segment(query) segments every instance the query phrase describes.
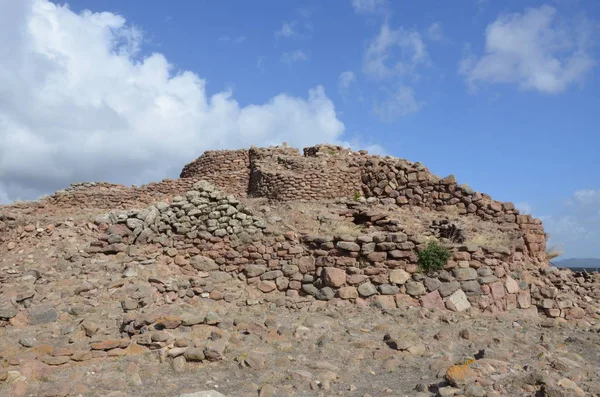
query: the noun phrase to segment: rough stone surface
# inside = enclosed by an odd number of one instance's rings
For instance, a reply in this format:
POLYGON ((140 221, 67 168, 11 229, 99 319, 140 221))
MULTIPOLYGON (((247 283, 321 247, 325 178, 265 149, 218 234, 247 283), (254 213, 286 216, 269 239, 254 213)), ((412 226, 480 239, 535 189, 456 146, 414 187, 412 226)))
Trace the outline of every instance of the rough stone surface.
POLYGON ((459 290, 455 291, 452 295, 451 294, 446 302, 447 308, 453 311, 457 311, 459 312, 464 311, 470 308, 471 306, 470 302, 468 301, 467 297, 463 291, 459 289, 459 290))
POLYGON ((541 221, 456 182, 455 177, 438 178, 421 164, 327 145, 308 148, 303 155, 286 146, 235 151, 210 151, 185 168, 185 177, 132 187, 103 183, 80 183, 37 201, 0 206, 0 395, 87 395, 98 391, 110 397, 147 394, 172 396, 203 390, 217 390, 227 396, 372 395, 489 395, 599 395, 597 346, 600 280, 597 274, 550 267, 545 258, 545 235, 541 221), (419 267, 417 254, 431 238, 439 239, 452 253, 443 270, 425 273, 419 267), (502 244, 476 245, 474 241, 502 240, 502 244))

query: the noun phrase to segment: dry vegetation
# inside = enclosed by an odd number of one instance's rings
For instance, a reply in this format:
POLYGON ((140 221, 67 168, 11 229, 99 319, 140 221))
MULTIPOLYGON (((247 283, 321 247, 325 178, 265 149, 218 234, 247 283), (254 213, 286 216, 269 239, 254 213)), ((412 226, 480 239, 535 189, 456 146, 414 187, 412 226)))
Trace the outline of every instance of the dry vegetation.
MULTIPOLYGON (((244 203, 256 211, 263 214, 273 229, 281 231, 293 231, 299 234, 349 235, 356 236, 365 233, 380 231, 374 227, 367 227, 353 223, 350 218, 339 215, 348 209, 347 205, 339 202, 317 203, 280 203, 270 202, 265 199, 245 199, 244 203)), ((499 224, 489 221, 482 221, 479 217, 462 215, 456 207, 449 207, 441 211, 437 211, 416 207, 401 207, 377 204, 370 204, 368 208, 374 212, 384 214, 391 219, 398 220, 404 231, 408 233, 423 236, 424 240, 433 237, 430 227, 433 221, 448 220, 464 230, 467 238, 465 243, 486 247, 494 249, 514 246, 517 242, 519 234, 508 230, 503 230, 499 224)))

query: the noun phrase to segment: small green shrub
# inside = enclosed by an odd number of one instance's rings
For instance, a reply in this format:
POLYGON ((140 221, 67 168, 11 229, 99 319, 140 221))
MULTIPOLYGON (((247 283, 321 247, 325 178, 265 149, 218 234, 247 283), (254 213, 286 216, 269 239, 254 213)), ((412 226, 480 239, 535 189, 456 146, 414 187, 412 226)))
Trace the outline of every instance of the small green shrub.
POLYGON ((358 201, 360 199, 361 195, 362 194, 358 191, 357 190, 354 194, 354 201, 358 201))
POLYGON ((442 270, 450 258, 452 253, 446 248, 442 246, 436 241, 433 240, 428 243, 426 248, 419 252, 418 253, 418 262, 421 268, 424 272, 429 273, 435 271, 442 270))

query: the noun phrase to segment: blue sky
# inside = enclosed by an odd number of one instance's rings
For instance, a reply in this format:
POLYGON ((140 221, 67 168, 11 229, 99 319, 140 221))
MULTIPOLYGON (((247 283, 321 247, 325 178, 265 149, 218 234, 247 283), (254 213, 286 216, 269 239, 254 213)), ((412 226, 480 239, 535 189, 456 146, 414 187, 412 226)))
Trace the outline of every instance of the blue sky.
POLYGON ((29 198, 67 186, 73 180, 106 180, 130 184, 176 176, 182 165, 208 149, 288 142, 297 146, 326 142, 338 142, 423 163, 441 177, 453 173, 460 181, 499 200, 512 202, 543 220, 553 242, 562 246, 566 257, 600 257, 600 134, 598 46, 600 2, 579 0, 519 1, 468 0, 411 2, 376 0, 302 1, 214 1, 168 2, 128 0, 70 1, 26 0, 19 2, 0 0, 0 33, 15 42, 0 44, 0 95, 0 137, 8 143, 28 148, 26 152, 0 151, 0 201, 29 198))

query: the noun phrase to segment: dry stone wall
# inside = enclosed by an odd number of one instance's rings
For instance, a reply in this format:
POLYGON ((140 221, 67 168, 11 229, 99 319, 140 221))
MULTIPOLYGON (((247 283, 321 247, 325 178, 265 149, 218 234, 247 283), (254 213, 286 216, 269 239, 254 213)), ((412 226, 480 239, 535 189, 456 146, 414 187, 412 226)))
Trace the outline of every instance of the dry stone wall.
POLYGON ((522 253, 462 244, 451 246, 452 258, 441 272, 426 274, 420 271, 417 262, 418 248, 425 243, 422 237, 401 231, 372 233, 358 236, 297 236, 292 232, 282 234, 269 231, 264 220, 240 204, 234 197, 225 195, 206 182, 201 182, 194 185, 194 190, 173 199, 172 204, 160 203, 142 210, 112 212, 98 217, 96 221, 103 233, 87 252, 111 254, 129 251, 133 245, 153 245, 164 252, 167 262, 184 269, 188 274, 198 273, 202 280, 195 285, 194 292, 221 299, 221 283, 234 278, 242 280, 266 294, 284 293, 289 297, 309 297, 320 300, 347 300, 364 302, 385 308, 405 307, 409 305, 457 311, 474 310, 494 312, 516 309, 538 309, 552 317, 565 317, 579 315, 587 310, 586 295, 567 294, 539 282, 539 278, 530 275, 539 270, 528 267, 522 253))
POLYGON ((523 241, 517 247, 528 256, 541 262, 545 261, 546 240, 544 231, 541 221, 528 215, 521 215, 512 202, 496 202, 490 196, 476 192, 466 185, 458 185, 455 178, 451 176, 442 179, 429 172, 422 164, 409 162, 405 160, 384 158, 371 158, 365 164, 362 175, 363 189, 366 196, 390 200, 401 206, 406 205, 424 207, 436 210, 454 208, 462 215, 474 215, 486 221, 491 221, 501 224, 504 230, 514 230, 521 231, 523 241))
MULTIPOLYGON (((454 176, 441 178, 431 173, 424 165, 403 159, 368 155, 366 151, 354 152, 341 146, 321 145, 305 148, 301 157, 296 149, 290 149, 285 145, 281 147, 253 148, 248 151, 248 174, 247 189, 241 193, 241 183, 228 184, 226 174, 238 165, 227 163, 232 161, 224 153, 217 158, 213 152, 208 152, 185 168, 182 176, 206 177, 227 192, 237 192, 243 196, 262 197, 280 201, 320 201, 360 195, 388 202, 395 202, 398 206, 411 205, 441 211, 453 207, 460 215, 473 214, 484 220, 502 224, 503 229, 519 231, 522 235, 522 241, 517 248, 531 259, 541 263, 545 261, 546 239, 541 221, 528 215, 521 215, 511 202, 497 202, 489 196, 475 191, 466 185, 458 185, 454 176), (205 169, 203 164, 210 164, 205 169)), ((242 151, 231 152, 234 159, 243 157, 242 151)))
POLYGON ((208 181, 227 192, 241 197, 245 197, 247 193, 250 173, 250 159, 248 150, 220 150, 218 151, 206 151, 201 157, 185 166, 180 174, 180 178, 200 178, 208 181))
POLYGON ((284 201, 316 201, 329 200, 341 197, 350 197, 361 192, 360 169, 358 163, 342 162, 332 156, 316 160, 312 158, 287 156, 280 156, 275 160, 260 160, 253 163, 249 194, 254 197, 264 197, 275 200, 284 201))
POLYGON ((170 201, 173 196, 180 194, 191 189, 198 179, 194 178, 181 178, 183 179, 171 180, 167 179, 138 187, 134 186, 130 187, 122 185, 101 182, 75 183, 69 188, 59 191, 43 199, 41 203, 67 209, 127 209, 136 208, 160 201, 170 201))

